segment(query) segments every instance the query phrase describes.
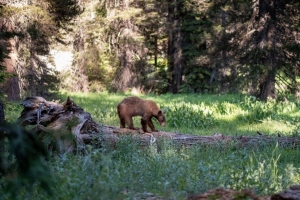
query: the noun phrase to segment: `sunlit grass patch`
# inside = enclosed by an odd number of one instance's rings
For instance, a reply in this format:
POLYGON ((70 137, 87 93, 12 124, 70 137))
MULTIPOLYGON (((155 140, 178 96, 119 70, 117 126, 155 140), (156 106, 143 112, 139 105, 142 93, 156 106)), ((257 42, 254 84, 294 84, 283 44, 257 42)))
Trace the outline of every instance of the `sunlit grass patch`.
MULTIPOLYGON (((170 94, 158 95, 149 94, 151 95, 140 95, 141 98, 154 100, 164 111, 167 111, 166 116, 167 121, 166 127, 162 127, 157 123, 155 119, 153 121, 158 130, 199 135, 212 135, 216 132, 228 135, 256 135, 256 131, 262 132, 268 135, 276 135, 279 131, 283 135, 293 135, 300 132, 300 108, 296 102, 279 102, 271 101, 267 103, 258 101, 256 98, 243 95, 218 95, 180 94, 174 95, 170 94)), ((63 93, 58 98, 61 102, 65 101, 68 96, 74 99, 75 103, 86 111, 90 113, 93 119, 100 124, 115 126, 119 127, 119 119, 117 115, 116 107, 119 102, 131 94, 115 94, 105 92, 101 93, 63 93)), ((20 115, 22 107, 15 103, 6 105, 6 119, 9 121, 15 121, 20 115)), ((133 117, 135 126, 140 127, 140 117, 133 117)), ((48 101, 53 99, 47 99, 48 101)))
POLYGON ((236 129, 242 133, 247 133, 250 135, 257 135, 257 131, 258 131, 266 135, 277 136, 279 132, 281 136, 285 136, 287 132, 288 133, 289 133, 293 131, 295 127, 289 124, 287 124, 283 122, 272 120, 263 120, 262 123, 252 124, 239 125, 236 129))
POLYGON ((168 127, 177 128, 184 127, 189 129, 193 128, 196 129, 205 129, 209 127, 213 127, 216 123, 215 119, 213 117, 213 113, 211 109, 203 104, 198 105, 196 104, 187 103, 183 102, 175 102, 168 105, 167 110, 168 123, 168 127))
MULTIPOLYGON (((233 135, 256 134, 256 131, 261 131, 267 134, 273 134, 278 132, 287 132, 294 131, 299 124, 299 107, 297 107, 297 102, 282 102, 270 101, 266 103, 258 101, 256 98, 243 95, 236 95, 232 94, 228 95, 177 94, 175 95, 171 94, 157 95, 150 94, 148 95, 140 95, 141 98, 154 100, 163 110, 167 111, 166 115, 167 121, 166 127, 161 127, 153 120, 158 130, 184 133, 202 135, 211 135, 215 132, 222 133, 228 135, 233 135)), ((76 103, 90 113, 96 122, 114 126, 119 126, 119 120, 117 114, 116 107, 119 102, 131 94, 113 94, 105 92, 103 93, 72 93, 68 95, 74 99, 76 103)), ((135 126, 140 127, 140 117, 133 117, 135 126)), ((63 95, 66 99, 67 94, 63 95)))

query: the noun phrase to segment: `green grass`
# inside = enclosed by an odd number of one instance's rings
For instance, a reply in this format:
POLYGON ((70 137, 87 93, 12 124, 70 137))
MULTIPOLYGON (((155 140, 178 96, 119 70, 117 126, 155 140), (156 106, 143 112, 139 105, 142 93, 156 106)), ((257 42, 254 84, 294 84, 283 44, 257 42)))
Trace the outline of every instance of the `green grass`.
MULTIPOLYGON (((142 98, 154 100, 161 108, 167 111, 166 115, 167 123, 166 127, 160 127, 155 120, 155 125, 158 130, 199 135, 213 135, 214 132, 222 133, 226 135, 257 135, 257 130, 267 135, 275 135, 279 132, 283 135, 295 134, 299 131, 300 121, 300 102, 273 102, 263 103, 252 97, 241 95, 205 95, 181 94, 177 95, 167 94, 158 96, 152 95, 141 95, 142 98)), ((79 94, 74 93, 69 96, 80 106, 90 113, 95 121, 106 125, 119 126, 119 121, 116 110, 116 105, 126 96, 119 94, 98 93, 86 94, 83 93, 79 94)), ((140 122, 140 117, 135 117, 134 122, 135 126, 141 127, 140 122)), ((62 95, 61 98, 65 99, 67 95, 62 95)))
MULTIPOLYGON (((159 141, 159 152, 154 145, 147 148, 141 148, 138 143, 129 137, 125 137, 117 143, 117 149, 96 149, 90 148, 90 152, 85 155, 65 155, 60 158, 54 157, 48 163, 52 169, 52 177, 51 181, 53 196, 47 195, 38 184, 19 193, 19 199, 125 199, 139 198, 144 192, 149 192, 167 199, 185 199, 188 194, 202 193, 217 187, 224 187, 238 190, 248 188, 254 189, 256 194, 265 195, 281 191, 293 184, 300 183, 300 171, 299 150, 283 149, 276 146, 266 146, 258 149, 244 148, 237 148, 233 145, 225 148, 221 146, 213 146, 209 147, 200 145, 189 148, 179 148, 165 141, 159 141)), ((0 190, 3 199, 9 199, 9 195, 0 190)))
MULTIPOLYGON (((159 140, 156 145, 142 148, 138 142, 129 136, 125 136, 117 142, 115 149, 108 146, 88 146, 88 153, 84 155, 75 155, 69 154, 58 157, 54 155, 47 163, 51 168, 52 179, 48 180, 52 186, 53 197, 46 193, 38 183, 29 188, 25 186, 19 186, 18 199, 137 199, 141 199, 144 193, 149 192, 167 199, 185 199, 188 194, 201 193, 217 187, 223 187, 237 189, 252 188, 258 195, 266 195, 281 191, 292 185, 300 183, 300 152, 298 148, 286 148, 278 147, 275 143, 257 147, 239 147, 235 144, 197 145, 187 148, 176 146, 169 141, 159 140)), ((299 136, 299 102, 275 103, 277 102, 262 103, 251 97, 240 95, 174 95, 169 94, 157 96, 151 95, 140 96, 156 101, 163 109, 167 110, 167 127, 160 127, 156 122, 156 128, 160 130, 201 135, 211 135, 215 132, 231 135, 256 135, 257 130, 269 135, 280 134, 290 136, 299 136)), ((101 93, 99 94, 69 94, 77 104, 91 114, 95 121, 109 125, 120 126, 116 112, 116 106, 126 95, 101 93)), ((7 185, 7 178, 0 178, 0 199, 11 199, 10 194, 16 192, 2 189, 7 185)), ((13 112, 6 112, 6 119, 12 119, 22 110, 18 105, 5 108, 13 112)), ((138 116, 135 120, 136 127, 140 122, 138 116)), ((59 97, 66 100, 66 93, 59 97)))

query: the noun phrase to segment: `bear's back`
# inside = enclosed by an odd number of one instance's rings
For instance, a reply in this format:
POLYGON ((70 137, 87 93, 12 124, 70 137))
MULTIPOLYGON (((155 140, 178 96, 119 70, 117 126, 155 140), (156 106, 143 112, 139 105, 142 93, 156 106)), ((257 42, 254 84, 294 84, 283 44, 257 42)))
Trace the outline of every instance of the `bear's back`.
POLYGON ((118 112, 126 113, 126 115, 135 116, 142 116, 146 114, 151 115, 156 115, 159 110, 159 109, 155 102, 151 100, 145 100, 138 97, 132 96, 134 97, 128 97, 123 99, 118 105, 118 112))

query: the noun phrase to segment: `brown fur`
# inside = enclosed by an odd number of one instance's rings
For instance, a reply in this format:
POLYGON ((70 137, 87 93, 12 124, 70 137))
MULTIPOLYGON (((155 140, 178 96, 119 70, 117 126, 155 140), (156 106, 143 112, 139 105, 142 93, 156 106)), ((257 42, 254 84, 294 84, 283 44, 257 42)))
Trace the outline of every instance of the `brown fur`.
POLYGON ((161 125, 165 127, 165 119, 164 112, 162 112, 155 102, 150 100, 144 100, 140 98, 136 97, 128 97, 126 98, 125 98, 118 104, 117 109, 118 114, 120 121, 120 126, 121 128, 125 128, 125 124, 127 124, 128 128, 131 129, 135 130, 139 129, 134 127, 132 117, 137 116, 141 116, 141 123, 143 131, 146 132, 157 131, 154 126, 152 121, 152 117, 156 118, 161 125), (147 124, 151 129, 151 131, 147 131, 147 124))

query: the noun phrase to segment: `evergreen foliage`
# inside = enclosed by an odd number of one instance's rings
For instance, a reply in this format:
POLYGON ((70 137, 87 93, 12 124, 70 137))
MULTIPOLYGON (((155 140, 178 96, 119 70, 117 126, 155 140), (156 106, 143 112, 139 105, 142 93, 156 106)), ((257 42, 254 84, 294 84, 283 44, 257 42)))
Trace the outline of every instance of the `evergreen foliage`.
POLYGON ((0 177, 1 183, 0 190, 2 190, 2 199, 18 199, 20 194, 24 191, 30 191, 34 185, 38 185, 50 194, 51 194, 51 174, 50 169, 46 162, 49 157, 47 149, 37 136, 31 132, 20 128, 18 125, 6 122, 5 123, 1 123, 0 132, 4 134, 3 140, 1 140, 0 162, 0 177))
MULTIPOLYGON (((53 69, 48 67, 46 59, 50 52, 50 45, 51 45, 58 41, 62 43, 67 44, 64 37, 69 30, 69 25, 72 21, 73 18, 81 13, 83 9, 79 7, 77 0, 58 1, 54 0, 44 0, 42 1, 30 1, 29 5, 28 2, 10 3, 9 1, 1 5, 1 26, 5 31, 3 35, 1 31, 0 39, 2 41, 1 50, 2 48, 0 59, 9 56, 10 51, 13 51, 17 56, 13 59, 17 66, 13 66, 14 70, 18 77, 18 82, 17 86, 21 93, 17 96, 36 95, 45 95, 52 91, 56 91, 59 82, 56 71, 53 69), (3 45, 8 42, 8 38, 11 38, 15 45, 11 47, 3 45)), ((5 68, 1 67, 1 71, 5 71, 5 68)))
MULTIPOLYGON (((4 7, 0 5, 0 20, 2 17, 2 22, 0 25, 1 26, 0 29, 0 84, 4 83, 6 79, 11 77, 14 76, 10 73, 6 72, 5 59, 9 58, 10 48, 10 44, 6 41, 8 40, 16 35, 16 33, 14 33, 8 30, 5 23, 7 23, 3 18, 4 16, 9 14, 10 11, 7 10, 3 8, 4 7)), ((0 93, 0 97, 3 95, 1 90, 0 93)))
MULTIPOLYGON (((19 40, 18 52, 24 66, 29 66, 31 72, 36 72, 36 78, 42 76, 44 70, 48 75, 55 72, 44 68, 36 55, 47 55, 50 49, 50 45, 57 41, 66 44, 72 44, 74 56, 73 68, 60 77, 66 80, 62 85, 65 89, 75 91, 101 91, 105 90, 125 92, 134 89, 143 92, 170 93, 184 93, 188 92, 207 93, 245 92, 255 96, 266 102, 268 98, 283 98, 289 94, 299 95, 299 54, 300 50, 299 35, 299 2, 295 0, 263 0, 259 1, 221 0, 205 1, 189 0, 163 1, 146 0, 130 1, 120 0, 116 1, 88 0, 78 2, 74 0, 61 1, 55 0, 45 0, 39 4, 35 1, 26 7, 28 15, 22 15, 18 8, 3 12, 5 16, 23 16, 18 22, 23 35, 19 40)), ((24 81, 25 88, 32 87, 28 82, 24 81)), ((34 88, 30 94, 38 93, 39 89, 34 88)), ((25 77, 32 74, 27 72, 20 77, 25 77)), ((44 79, 49 86, 52 80, 44 79)))

